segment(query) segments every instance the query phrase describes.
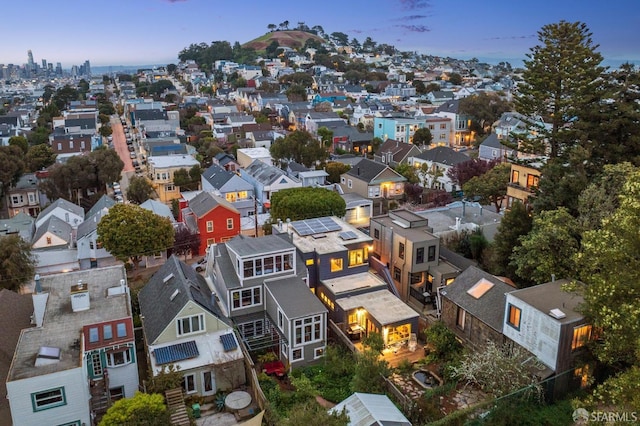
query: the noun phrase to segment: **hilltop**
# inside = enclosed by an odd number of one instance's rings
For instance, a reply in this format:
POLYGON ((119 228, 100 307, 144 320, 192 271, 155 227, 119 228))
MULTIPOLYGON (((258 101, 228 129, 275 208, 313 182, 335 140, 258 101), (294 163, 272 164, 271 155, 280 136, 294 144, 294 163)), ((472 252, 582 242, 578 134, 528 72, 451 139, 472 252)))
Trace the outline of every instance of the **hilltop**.
POLYGON ((296 30, 284 30, 278 31, 269 32, 259 37, 244 44, 243 47, 247 48, 251 48, 257 51, 265 50, 274 40, 277 41, 280 46, 284 46, 296 49, 305 45, 305 44, 308 39, 312 39, 320 43, 326 43, 323 38, 308 32, 296 30))

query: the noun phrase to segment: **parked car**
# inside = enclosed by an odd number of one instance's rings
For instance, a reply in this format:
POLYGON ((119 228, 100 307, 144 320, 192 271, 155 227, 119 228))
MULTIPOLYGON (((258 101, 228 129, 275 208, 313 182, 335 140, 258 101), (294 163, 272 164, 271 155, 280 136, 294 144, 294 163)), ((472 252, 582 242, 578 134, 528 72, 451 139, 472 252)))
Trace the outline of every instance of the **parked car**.
POLYGON ((207 259, 206 257, 204 258, 193 264, 192 263, 192 268, 196 270, 197 272, 201 272, 205 270, 206 268, 207 263, 207 259))
POLYGON ((135 167, 139 167, 139 163, 138 161, 134 159, 132 162, 132 165, 135 167))
POLYGON ((130 157, 131 159, 135 159, 137 156, 135 152, 130 152, 130 157))
POLYGON ((128 148, 128 149, 130 152, 134 152, 135 151, 135 147, 133 145, 129 145, 128 148))

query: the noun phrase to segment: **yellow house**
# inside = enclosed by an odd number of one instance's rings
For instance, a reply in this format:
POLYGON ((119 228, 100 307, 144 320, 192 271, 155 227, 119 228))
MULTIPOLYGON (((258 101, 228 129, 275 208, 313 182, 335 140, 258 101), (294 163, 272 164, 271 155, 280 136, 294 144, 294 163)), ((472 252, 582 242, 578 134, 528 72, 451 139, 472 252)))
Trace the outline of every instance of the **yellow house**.
POLYGON ((178 155, 154 156, 148 157, 148 163, 149 177, 153 187, 157 193, 160 201, 164 203, 170 203, 172 200, 180 198, 180 188, 173 184, 174 174, 177 170, 184 169, 189 170, 194 166, 200 164, 192 155, 178 155))
POLYGON ((530 199, 534 196, 539 184, 541 173, 538 167, 531 165, 511 164, 511 170, 510 181, 507 187, 507 209, 511 208, 513 202, 518 201, 522 202, 526 207, 531 203, 530 199))

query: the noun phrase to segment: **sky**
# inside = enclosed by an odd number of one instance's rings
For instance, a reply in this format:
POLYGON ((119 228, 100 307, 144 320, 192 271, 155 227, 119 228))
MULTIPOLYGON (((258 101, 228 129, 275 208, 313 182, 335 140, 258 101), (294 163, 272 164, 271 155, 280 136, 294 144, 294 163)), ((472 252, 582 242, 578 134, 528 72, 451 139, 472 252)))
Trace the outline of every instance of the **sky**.
POLYGON ((143 65, 177 63, 179 52, 191 44, 208 43, 220 40, 245 43, 266 33, 268 25, 289 21, 290 28, 303 21, 309 28, 319 24, 327 33, 342 32, 362 42, 369 36, 378 43, 392 44, 401 50, 464 59, 475 58, 494 63, 505 59, 518 67, 530 48, 538 44, 537 33, 542 26, 562 20, 585 22, 593 34, 593 40, 608 63, 629 61, 640 65, 640 0, 535 0, 348 0, 344 1, 256 0, 232 1, 222 0, 23 0, 3 3, 3 20, 0 38, 0 63, 21 65, 27 62, 27 51, 32 50, 35 61, 61 62, 64 69, 90 61, 92 66, 123 65, 143 65))

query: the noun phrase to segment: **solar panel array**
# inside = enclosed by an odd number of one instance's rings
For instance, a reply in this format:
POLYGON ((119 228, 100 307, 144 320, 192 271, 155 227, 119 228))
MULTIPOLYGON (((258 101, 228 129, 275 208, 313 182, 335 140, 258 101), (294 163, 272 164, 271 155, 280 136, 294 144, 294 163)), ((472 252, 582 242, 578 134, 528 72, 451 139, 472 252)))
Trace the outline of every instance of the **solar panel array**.
POLYGON ((339 234, 340 238, 341 238, 346 241, 347 240, 357 239, 358 237, 356 233, 352 231, 344 231, 346 232, 342 232, 339 234))
POLYGON ((224 351, 227 352, 233 350, 237 348, 237 343, 235 337, 233 333, 227 333, 229 334, 224 334, 220 336, 220 339, 222 343, 224 351))
POLYGON ((308 219, 291 222, 291 225, 296 232, 301 236, 305 236, 328 232, 336 231, 343 228, 330 217, 323 217, 321 218, 308 219))
POLYGON ((187 342, 181 343, 160 348, 155 349, 154 352, 156 359, 156 363, 159 365, 166 364, 193 358, 199 356, 199 352, 195 341, 189 341, 187 342))

